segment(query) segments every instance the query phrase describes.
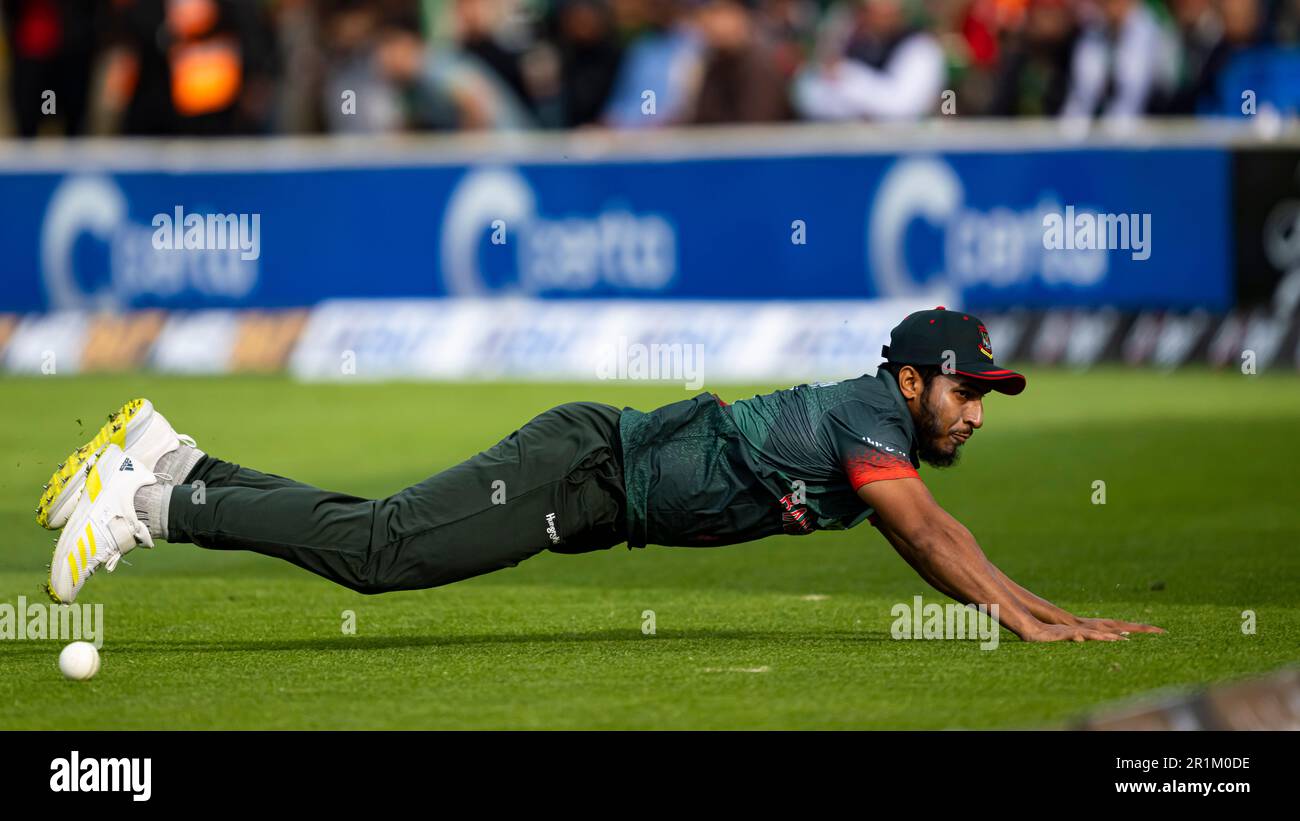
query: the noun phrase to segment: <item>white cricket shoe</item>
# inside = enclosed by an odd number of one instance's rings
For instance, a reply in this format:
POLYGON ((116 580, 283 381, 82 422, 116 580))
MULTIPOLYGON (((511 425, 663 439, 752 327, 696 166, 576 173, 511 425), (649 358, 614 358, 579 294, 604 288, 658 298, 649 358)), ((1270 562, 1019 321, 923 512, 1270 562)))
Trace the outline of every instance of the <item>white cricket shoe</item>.
POLYGON ((174 450, 181 444, 196 445, 192 438, 176 432, 161 413, 157 412, 148 399, 134 399, 113 413, 95 437, 72 453, 56 470, 44 488, 36 512, 38 524, 52 530, 63 528, 75 509, 84 490, 89 490, 92 503, 99 492, 99 485, 89 480, 90 467, 106 445, 113 444, 119 447, 138 465, 152 472, 161 457, 174 450))
POLYGON ((46 590, 54 602, 71 604, 90 576, 102 565, 111 573, 121 558, 140 544, 153 548, 153 541, 146 526, 137 517, 134 500, 139 488, 156 483, 159 477, 111 442, 88 469, 87 485, 98 488, 98 492, 83 494, 58 539, 51 564, 46 590))

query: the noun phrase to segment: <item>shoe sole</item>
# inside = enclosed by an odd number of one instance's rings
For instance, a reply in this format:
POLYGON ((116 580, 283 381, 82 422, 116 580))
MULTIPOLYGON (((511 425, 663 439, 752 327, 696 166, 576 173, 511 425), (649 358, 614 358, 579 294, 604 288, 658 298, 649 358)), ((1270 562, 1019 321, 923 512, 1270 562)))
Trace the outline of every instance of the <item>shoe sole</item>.
POLYGON ((108 417, 108 421, 90 441, 73 451, 57 468, 43 489, 36 511, 36 521, 42 528, 56 529, 49 523, 56 513, 77 502, 84 484, 86 467, 91 458, 112 442, 125 449, 126 427, 145 405, 145 399, 136 399, 128 402, 108 417), (70 488, 73 492, 64 494, 70 488))
POLYGON ((43 591, 52 603, 59 604, 65 604, 54 592, 51 581, 47 580, 43 585, 43 591))
MULTIPOLYGON (((57 604, 68 604, 55 593, 52 583, 54 572, 54 560, 52 556, 46 581, 43 586, 44 591, 51 601, 57 604)), ((66 523, 70 527, 81 528, 87 519, 74 521, 76 510, 66 523)), ((56 540, 54 555, 58 556, 59 543, 69 532, 76 532, 65 527, 56 540)), ((74 498, 79 497, 79 492, 74 498)))
MULTIPOLYGON (((121 559, 122 548, 104 543, 102 533, 98 543, 92 525, 92 521, 96 503, 87 500, 87 505, 77 505, 57 538, 43 589, 51 601, 58 604, 71 604, 77 597, 79 590, 89 579, 93 571, 88 567, 103 550, 115 550, 121 559), (73 589, 71 599, 63 599, 56 592, 53 586, 54 576, 63 560, 72 568, 71 580, 73 589), (60 550, 65 548, 64 559, 59 561, 60 550)), ((120 460, 104 472, 104 493, 114 493, 112 483, 140 479, 140 473, 130 474, 133 479, 125 479, 118 470, 129 458, 122 452, 120 460)), ((102 466, 105 451, 109 449, 109 444, 100 450, 96 465, 102 466)), ((104 565, 96 563, 96 569, 104 565)), ((130 551, 135 545, 125 548, 130 551)))
MULTIPOLYGON (((74 570, 74 586, 77 572, 83 573, 88 558, 94 558, 96 550, 95 543, 93 536, 88 536, 86 542, 82 542, 80 533, 88 531, 89 515, 77 519, 75 510, 73 516, 68 519, 67 526, 62 531, 55 543, 54 557, 58 555, 59 543, 66 538, 71 539, 72 534, 77 534, 77 545, 80 549, 81 564, 76 563, 76 552, 72 550, 72 541, 69 542, 69 553, 64 555, 69 556, 74 570), (91 552, 87 554, 87 546, 91 552)), ((55 561, 52 555, 49 571, 44 587, 44 591, 51 601, 58 604, 70 604, 58 596, 54 590, 52 582, 55 569, 55 561)))

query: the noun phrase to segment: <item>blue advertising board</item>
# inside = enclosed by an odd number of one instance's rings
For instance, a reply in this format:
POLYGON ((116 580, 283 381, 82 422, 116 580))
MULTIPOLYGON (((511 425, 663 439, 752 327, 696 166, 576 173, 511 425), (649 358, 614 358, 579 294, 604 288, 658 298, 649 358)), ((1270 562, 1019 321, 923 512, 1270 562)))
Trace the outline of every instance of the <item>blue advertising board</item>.
POLYGON ((0 312, 84 308, 308 307, 326 299, 514 294, 554 297, 771 300, 905 298, 943 289, 961 294, 964 305, 981 308, 1094 306, 1227 309, 1231 305, 1230 163, 1227 151, 1207 148, 1087 149, 574 160, 452 165, 258 167, 256 156, 235 170, 107 169, 85 165, 50 171, 0 170, 0 243, 5 248, 0 312), (1071 215, 1066 247, 1044 247, 1051 216, 1071 215))

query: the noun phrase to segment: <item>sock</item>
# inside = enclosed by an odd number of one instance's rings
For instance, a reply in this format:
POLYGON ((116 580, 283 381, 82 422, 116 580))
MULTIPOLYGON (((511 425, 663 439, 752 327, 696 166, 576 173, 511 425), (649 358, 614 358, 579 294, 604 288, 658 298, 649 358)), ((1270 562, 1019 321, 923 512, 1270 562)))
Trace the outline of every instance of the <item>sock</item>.
POLYGON ((198 448, 182 442, 178 447, 161 457, 153 468, 153 473, 171 476, 174 484, 186 484, 189 474, 205 454, 198 448))
POLYGON ((195 446, 183 441, 176 448, 160 457, 152 471, 159 477, 157 483, 143 487, 135 494, 134 505, 138 518, 144 523, 153 538, 166 540, 171 490, 176 484, 184 484, 196 465, 205 454, 195 446))
POLYGON ((136 493, 134 499, 135 511, 140 521, 144 523, 153 539, 168 539, 167 528, 171 492, 174 486, 159 481, 142 487, 136 493))

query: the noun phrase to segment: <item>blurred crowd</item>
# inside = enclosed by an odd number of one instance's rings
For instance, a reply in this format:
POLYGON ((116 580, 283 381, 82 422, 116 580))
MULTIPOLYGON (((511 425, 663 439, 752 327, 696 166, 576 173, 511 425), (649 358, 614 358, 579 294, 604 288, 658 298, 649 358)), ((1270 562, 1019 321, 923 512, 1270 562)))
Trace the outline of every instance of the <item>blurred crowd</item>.
POLYGON ((8 130, 13 133, 165 135, 592 128, 635 129, 687 124, 909 120, 943 115, 1108 118, 1141 115, 1242 115, 1262 101, 1292 115, 1300 93, 1300 0, 0 0, 8 130))

